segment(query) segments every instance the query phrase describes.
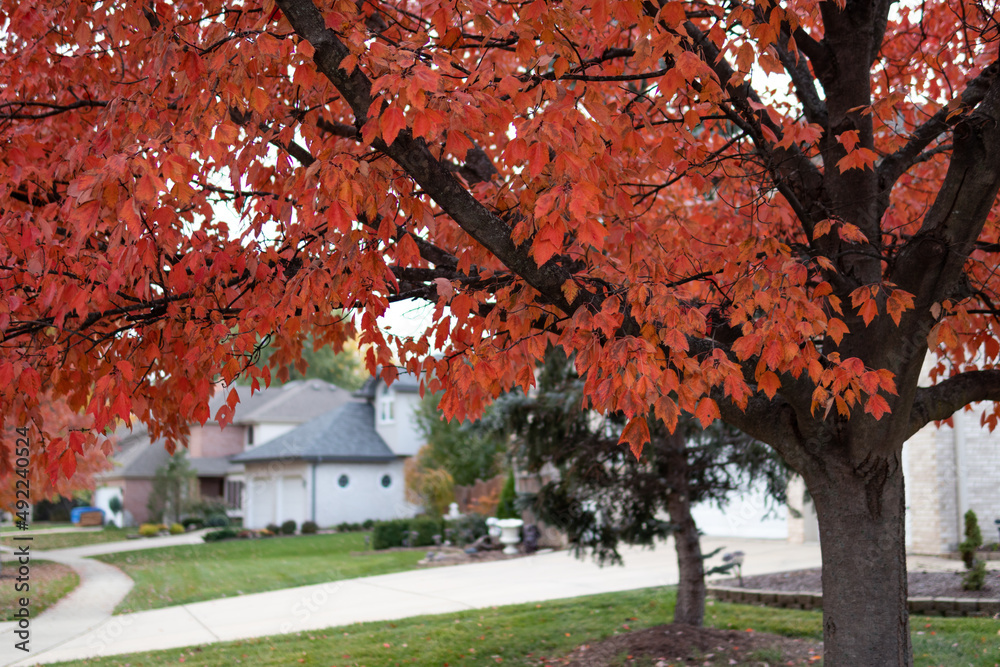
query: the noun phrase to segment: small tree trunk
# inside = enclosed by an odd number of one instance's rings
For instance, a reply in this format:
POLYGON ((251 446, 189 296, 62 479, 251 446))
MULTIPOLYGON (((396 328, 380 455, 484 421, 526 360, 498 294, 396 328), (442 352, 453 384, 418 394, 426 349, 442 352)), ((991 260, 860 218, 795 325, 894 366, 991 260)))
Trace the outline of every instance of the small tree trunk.
POLYGON ((823 564, 824 665, 828 667, 889 666, 908 667, 913 663, 908 620, 904 512, 904 479, 899 461, 889 458, 865 467, 866 473, 863 477, 855 467, 828 461, 823 477, 809 484, 818 514, 823 564))
POLYGON ((679 432, 667 437, 668 472, 670 489, 668 493, 667 508, 672 525, 679 570, 679 581, 673 622, 699 626, 703 625, 706 593, 704 566, 698 529, 691 514, 687 458, 684 439, 679 432))

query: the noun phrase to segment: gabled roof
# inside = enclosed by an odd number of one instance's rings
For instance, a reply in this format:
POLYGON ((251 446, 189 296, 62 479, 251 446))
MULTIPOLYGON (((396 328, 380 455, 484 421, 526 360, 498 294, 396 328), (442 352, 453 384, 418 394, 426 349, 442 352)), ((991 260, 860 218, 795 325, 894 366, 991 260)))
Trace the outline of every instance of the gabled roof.
MULTIPOLYGON (((250 386, 235 386, 241 401, 236 406, 233 424, 240 425, 267 423, 284 423, 301 424, 333 410, 351 400, 350 392, 322 380, 311 379, 274 386, 252 393, 250 386)), ((130 478, 153 478, 159 468, 166 464, 170 457, 165 449, 163 439, 151 443, 146 427, 138 423, 131 429, 122 425, 115 433, 118 449, 113 458, 115 468, 98 476, 99 479, 130 478)), ((235 468, 227 458, 206 458, 190 457, 189 462, 198 475, 204 477, 223 476, 235 468)), ((226 388, 216 393, 208 402, 212 417, 227 400, 230 391, 226 388)))
POLYGON ((248 463, 276 460, 303 460, 317 462, 329 461, 356 462, 388 462, 398 458, 376 431, 374 408, 366 402, 350 401, 336 409, 306 423, 264 444, 231 458, 233 462, 248 463))
POLYGON ((132 478, 151 478, 155 476, 157 469, 166 464, 170 457, 165 448, 163 438, 151 443, 150 437, 145 427, 137 424, 134 430, 130 432, 127 427, 120 427, 114 434, 117 441, 118 451, 113 455, 112 462, 116 465, 110 470, 97 475, 98 479, 125 477, 132 478))
MULTIPOLYGON (((98 479, 109 479, 122 478, 131 479, 154 478, 158 470, 169 462, 171 457, 165 448, 163 438, 152 443, 143 430, 142 434, 134 434, 119 441, 120 450, 113 457, 115 467, 98 475, 98 479)), ((205 458, 188 457, 188 462, 198 477, 221 477, 239 468, 225 457, 205 458)))
POLYGON ((336 408, 351 400, 350 392, 318 378, 290 382, 280 386, 267 388, 265 400, 249 404, 247 409, 241 412, 238 405, 234 423, 304 423, 336 408))
MULTIPOLYGON (((235 407, 233 423, 240 423, 244 417, 263 405, 273 400, 282 387, 274 386, 261 389, 251 394, 251 386, 239 385, 234 387, 240 399, 239 403, 235 407)), ((215 423, 215 416, 220 407, 226 404, 231 387, 223 387, 214 394, 209 400, 209 423, 215 423)))
MULTIPOLYGON (((419 393, 420 382, 419 377, 404 370, 400 370, 397 379, 392 383, 391 388, 397 392, 402 393, 419 393)), ((354 397, 369 399, 374 399, 378 387, 385 384, 379 375, 368 379, 361 388, 354 393, 354 397)), ((379 367, 377 372, 381 372, 381 367, 379 367)))

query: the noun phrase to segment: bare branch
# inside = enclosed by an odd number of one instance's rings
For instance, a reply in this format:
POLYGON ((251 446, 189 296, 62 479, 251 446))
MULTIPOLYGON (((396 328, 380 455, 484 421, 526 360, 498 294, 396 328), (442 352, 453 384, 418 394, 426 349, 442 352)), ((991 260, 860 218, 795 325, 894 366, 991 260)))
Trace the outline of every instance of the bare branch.
POLYGON ((780 60, 791 79, 795 88, 796 95, 802 105, 806 120, 819 125, 826 129, 828 125, 828 114, 825 103, 820 99, 816 86, 816 82, 802 54, 797 51, 793 53, 788 48, 787 37, 785 43, 776 42, 775 46, 780 60))
POLYGON ((793 207, 809 239, 813 238, 812 229, 815 222, 826 217, 821 200, 823 176, 815 165, 795 147, 786 149, 777 148, 767 141, 761 128, 765 128, 780 140, 783 135, 781 127, 772 121, 767 112, 754 110, 755 105, 763 106, 757 94, 748 83, 734 85, 735 72, 716 47, 697 26, 689 22, 684 25, 697 47, 703 51, 703 58, 713 69, 733 102, 738 116, 732 120, 750 135, 758 152, 765 158, 774 183, 793 207))
POLYGON ((49 103, 22 101, 10 102, 0 105, 0 119, 15 120, 34 120, 46 118, 78 109, 99 108, 106 107, 109 102, 100 100, 80 100, 74 103, 63 105, 49 103), (14 108, 18 109, 31 108, 39 108, 48 110, 34 114, 7 111, 14 108))
POLYGON ((911 412, 908 437, 930 422, 946 419, 968 404, 979 401, 1000 401, 1000 370, 968 371, 947 379, 931 387, 918 388, 911 412))

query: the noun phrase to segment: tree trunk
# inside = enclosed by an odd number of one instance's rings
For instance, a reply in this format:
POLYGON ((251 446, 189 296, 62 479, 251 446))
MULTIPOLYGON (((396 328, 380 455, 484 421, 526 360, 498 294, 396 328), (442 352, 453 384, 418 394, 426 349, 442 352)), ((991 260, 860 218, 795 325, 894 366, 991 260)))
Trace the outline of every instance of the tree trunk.
POLYGON ((667 510, 674 529, 673 533, 679 568, 679 580, 673 622, 699 626, 703 625, 706 593, 704 566, 698 529, 692 516, 688 478, 687 454, 683 437, 679 432, 667 437, 669 488, 667 510))
POLYGON ((858 468, 827 459, 821 477, 807 480, 818 514, 823 566, 824 666, 829 667, 892 666, 909 667, 912 663, 907 606, 907 586, 904 513, 904 481, 899 456, 895 455, 858 468))

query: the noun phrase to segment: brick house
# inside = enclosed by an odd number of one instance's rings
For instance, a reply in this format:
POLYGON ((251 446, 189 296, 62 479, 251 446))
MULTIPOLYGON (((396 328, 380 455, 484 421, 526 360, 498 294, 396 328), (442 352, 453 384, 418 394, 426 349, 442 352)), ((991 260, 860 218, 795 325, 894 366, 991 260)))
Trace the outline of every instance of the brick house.
MULTIPOLYGON (((906 486, 906 549, 912 553, 937 555, 956 552, 958 543, 964 539, 964 515, 970 508, 976 513, 985 542, 995 542, 999 538, 996 520, 1000 520, 1000 431, 992 433, 980 423, 984 405, 978 404, 969 412, 959 412, 952 416, 953 425, 928 424, 905 443, 902 455, 906 486)), ((819 540, 815 514, 806 500, 802 480, 795 480, 789 488, 789 505, 803 511, 801 518, 788 517, 788 538, 795 542, 819 540)), ((922 385, 930 385, 927 362, 922 385)))
MULTIPOLYGON (((215 421, 192 425, 187 447, 189 463, 197 475, 197 495, 204 500, 215 500, 225 503, 231 517, 242 518, 245 482, 243 465, 229 460, 234 456, 292 430, 298 426, 334 409, 351 399, 350 393, 325 381, 312 379, 266 388, 251 395, 250 387, 237 386, 240 400, 236 407, 233 422, 224 429, 215 421)), ((103 509, 110 516, 109 503, 112 496, 121 497, 124 513, 115 519, 118 524, 137 524, 149 520, 147 504, 157 470, 170 459, 161 440, 152 443, 144 426, 119 431, 117 448, 112 457, 113 469, 98 476, 93 505, 103 509)), ((210 414, 214 415, 225 402, 228 391, 220 391, 209 401, 210 414)))

